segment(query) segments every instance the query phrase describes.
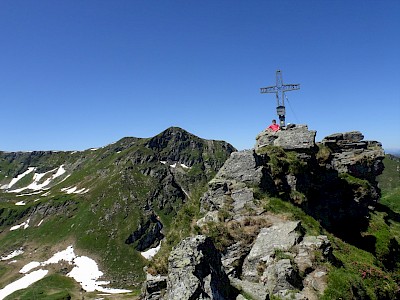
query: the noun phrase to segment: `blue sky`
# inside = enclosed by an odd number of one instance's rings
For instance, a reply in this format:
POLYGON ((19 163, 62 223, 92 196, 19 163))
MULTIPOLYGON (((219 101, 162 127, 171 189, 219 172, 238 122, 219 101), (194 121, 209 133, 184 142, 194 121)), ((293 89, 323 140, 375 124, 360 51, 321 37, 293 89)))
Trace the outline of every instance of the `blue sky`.
POLYGON ((286 122, 309 125, 309 129, 317 131, 317 141, 333 133, 359 130, 370 140, 379 140, 387 150, 400 149, 400 1, 316 1, 238 1, 234 0, 136 1, 34 1, 0 0, 0 94, 1 114, 0 151, 31 150, 79 150, 103 146, 126 136, 151 137, 171 126, 179 126, 203 138, 225 140, 239 149, 253 148, 257 134, 265 128, 275 116, 276 99, 274 94, 260 94, 260 88, 275 84, 275 71, 282 70, 284 83, 300 83, 302 89, 288 93, 286 122))

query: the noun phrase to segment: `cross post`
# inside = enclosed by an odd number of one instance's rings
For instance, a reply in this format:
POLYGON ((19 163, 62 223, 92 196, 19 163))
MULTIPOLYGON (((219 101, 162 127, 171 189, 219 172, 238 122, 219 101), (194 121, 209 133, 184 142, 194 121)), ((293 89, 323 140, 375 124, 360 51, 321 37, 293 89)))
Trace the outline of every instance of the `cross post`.
POLYGON ((300 88, 300 84, 283 84, 282 76, 282 72, 278 69, 276 72, 276 86, 272 86, 261 88, 261 93, 274 93, 276 94, 277 106, 277 114, 279 118, 281 128, 285 126, 285 102, 284 104, 285 92, 301 89, 300 88))

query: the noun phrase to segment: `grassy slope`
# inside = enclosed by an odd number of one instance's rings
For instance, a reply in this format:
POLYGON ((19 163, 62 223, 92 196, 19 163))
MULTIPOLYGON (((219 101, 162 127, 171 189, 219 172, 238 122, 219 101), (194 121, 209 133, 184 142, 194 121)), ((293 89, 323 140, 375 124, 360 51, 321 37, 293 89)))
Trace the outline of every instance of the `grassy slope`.
MULTIPOLYGON (((17 197, 12 194, 0 194, 0 223, 4 222, 0 236, 0 253, 8 253, 23 246, 26 252, 19 256, 17 265, 0 264, 0 288, 12 280, 21 277, 17 273, 22 266, 31 261, 43 261, 56 252, 64 249, 69 245, 74 245, 76 255, 86 255, 96 260, 100 268, 106 275, 102 280, 113 279, 112 287, 127 288, 137 287, 131 296, 137 293, 144 278, 142 270, 147 262, 133 246, 125 244, 125 240, 137 227, 142 214, 142 208, 151 191, 159 184, 156 180, 142 174, 139 169, 155 166, 145 163, 138 165, 132 161, 143 155, 154 155, 155 151, 143 146, 149 139, 142 140, 125 138, 115 144, 93 151, 89 150, 76 153, 53 153, 51 159, 46 155, 32 163, 28 153, 22 155, 17 164, 14 160, 11 168, 8 164, 9 160, 0 155, 0 168, 3 172, 0 181, 7 175, 11 178, 22 172, 29 166, 40 166, 43 172, 67 162, 75 167, 72 175, 61 184, 51 190, 51 195, 46 197, 33 196, 17 197), (40 207, 50 207, 56 211, 45 217, 43 224, 39 227, 35 226, 40 222, 40 218, 31 221, 31 226, 24 230, 9 231, 9 226, 22 223, 32 211, 40 207), (66 195, 59 190, 63 187, 77 186, 91 189, 89 193, 82 195, 66 195), (12 168, 29 160, 29 165, 21 166, 17 173, 12 173, 12 168), (12 203, 23 200, 27 202, 26 206, 16 206, 12 203)), ((33 291, 43 293, 50 299, 63 299, 64 295, 63 291, 68 290, 72 296, 79 294, 79 286, 70 286, 66 280, 56 280, 59 284, 47 291, 41 291, 39 282, 21 292, 21 299, 28 299, 33 291)), ((198 200, 201 188, 207 181, 200 169, 192 168, 185 176, 196 179, 197 184, 186 188, 198 200)), ((173 214, 157 211, 163 220, 165 233, 172 227, 173 214)), ((202 155, 221 156, 223 151, 217 145, 215 154, 207 151, 202 155)), ((60 269, 54 271, 56 275, 64 272, 60 269)), ((224 157, 217 157, 216 160, 226 159, 226 153, 224 157)), ((170 168, 158 163, 159 168, 170 168)), ((92 297, 86 292, 85 297, 92 297)))
MULTIPOLYGON (((86 255, 96 260, 99 265, 100 270, 118 282, 117 287, 121 287, 121 282, 126 282, 126 286, 132 287, 132 282, 139 282, 143 280, 142 269, 146 262, 136 250, 124 243, 127 236, 136 229, 138 217, 138 208, 136 203, 121 203, 121 199, 128 196, 121 193, 118 171, 114 168, 113 161, 123 154, 109 153, 108 149, 100 149, 96 151, 86 151, 80 155, 84 157, 85 162, 61 185, 53 188, 51 196, 41 198, 38 202, 32 202, 39 196, 29 196, 17 198, 27 202, 27 206, 16 206, 11 203, 4 202, 0 204, 0 216, 7 223, 0 235, 1 253, 6 253, 21 247, 28 250, 18 258, 21 266, 33 260, 43 261, 56 252, 64 249, 72 243, 78 255, 86 255), (22 223, 28 212, 42 205, 55 208, 57 213, 46 216, 43 223, 40 227, 36 226, 41 220, 31 220, 30 227, 24 230, 9 231, 7 225, 22 223), (92 189, 88 194, 80 195, 66 195, 60 191, 61 187, 66 187, 78 184, 92 189), (32 250, 36 250, 34 256, 27 252, 32 250), (107 220, 103 219, 107 213, 111 217, 107 220), (117 209, 125 204, 126 208, 122 210, 117 209), (102 170, 106 170, 108 176, 104 176, 102 170)), ((0 281, 1 285, 9 281, 11 275, 17 279, 16 266, 10 265, 4 265, 0 271, 5 275, 0 281)), ((73 296, 79 292, 80 286, 69 286, 64 280, 58 280, 58 290, 69 290, 73 296)), ((51 289, 45 292, 50 295, 48 299, 63 299, 64 293, 51 294, 51 289)), ((38 291, 38 286, 33 286, 26 290, 27 295, 25 299, 29 299, 30 291, 38 291)), ((7 194, 2 197, 9 197, 9 200, 16 201, 15 196, 7 194)), ((55 270, 56 274, 62 270, 55 270)))
POLYGON ((399 250, 398 246, 400 242, 400 181, 399 174, 396 170, 398 163, 387 156, 384 160, 385 170, 378 178, 382 192, 382 197, 380 202, 375 211, 371 213, 369 228, 363 235, 375 239, 375 252, 371 253, 357 248, 331 236, 333 243, 335 256, 343 263, 343 267, 332 267, 329 277, 329 284, 323 299, 369 299, 396 299, 396 293, 400 286, 400 263, 399 250))

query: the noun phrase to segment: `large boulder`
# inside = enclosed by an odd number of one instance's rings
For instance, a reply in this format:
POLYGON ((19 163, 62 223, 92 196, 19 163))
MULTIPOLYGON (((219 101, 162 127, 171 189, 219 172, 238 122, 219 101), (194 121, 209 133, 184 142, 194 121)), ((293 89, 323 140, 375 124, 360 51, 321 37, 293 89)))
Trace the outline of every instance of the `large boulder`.
POLYGON ((232 212, 235 214, 243 211, 250 207, 254 209, 253 202, 254 199, 252 187, 263 186, 267 185, 268 180, 266 174, 266 168, 262 158, 255 153, 254 150, 243 150, 245 151, 233 152, 230 157, 216 174, 215 178, 210 181, 208 190, 201 199, 201 211, 205 213, 208 211, 220 210, 228 206, 232 206, 232 212))
POLYGON ((266 146, 279 146, 286 150, 297 150, 312 149, 315 145, 315 141, 316 131, 308 130, 307 125, 293 125, 284 130, 280 130, 276 132, 266 130, 260 133, 256 138, 256 142, 255 149, 257 153, 260 149, 266 146))
POLYGON ((290 221, 286 222, 278 223, 268 228, 263 228, 258 235, 250 252, 244 261, 242 277, 246 280, 256 282, 260 281, 260 269, 262 269, 272 261, 277 250, 282 251, 287 251, 293 247, 303 235, 302 231, 303 231, 299 221, 290 221))
POLYGON ((383 165, 382 161, 385 154, 383 149, 381 143, 374 141, 363 141, 364 136, 358 131, 351 131, 353 132, 340 133, 334 134, 326 137, 322 140, 321 144, 329 148, 331 152, 331 160, 327 167, 333 169, 340 173, 348 173, 354 176, 374 181, 376 176, 380 175, 383 170, 383 165))
POLYGON ((236 152, 231 153, 230 157, 221 168, 218 172, 215 178, 211 182, 220 180, 241 182, 252 185, 259 185, 261 182, 263 174, 262 173, 262 163, 254 152, 254 150, 246 150, 242 151, 236 152))
POLYGON ((152 274, 146 272, 146 280, 143 285, 142 290, 142 299, 145 300, 159 300, 163 299, 163 295, 167 286, 167 277, 165 276, 157 275, 153 276, 152 274))
POLYGON ((231 286, 228 278, 223 269, 221 261, 221 256, 210 239, 199 234, 198 236, 187 238, 183 240, 174 248, 169 257, 169 262, 167 288, 167 294, 166 299, 171 300, 186 300, 209 299, 228 300, 236 298, 237 294, 231 286))

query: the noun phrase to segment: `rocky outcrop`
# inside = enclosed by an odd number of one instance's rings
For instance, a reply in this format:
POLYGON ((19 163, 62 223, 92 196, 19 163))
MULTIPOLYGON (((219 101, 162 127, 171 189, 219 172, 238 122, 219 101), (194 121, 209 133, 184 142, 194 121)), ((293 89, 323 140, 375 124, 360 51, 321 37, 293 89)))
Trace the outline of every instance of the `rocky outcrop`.
POLYGON ((163 299, 167 285, 167 276, 163 276, 159 275, 154 276, 146 272, 146 270, 145 269, 146 275, 146 280, 143 285, 142 288, 142 293, 143 299, 150 300, 159 300, 163 299))
POLYGON ((296 244, 300 237, 300 224, 299 220, 294 222, 284 222, 276 224, 268 228, 263 228, 260 232, 250 252, 244 261, 243 268, 242 278, 248 281, 258 282, 260 279, 260 274, 259 269, 272 261, 276 251, 287 251, 296 244))
POLYGON ((262 160, 253 150, 245 150, 238 152, 233 152, 230 157, 216 175, 210 182, 208 191, 204 194, 201 200, 202 206, 202 211, 207 212, 224 209, 223 208, 231 210, 235 214, 240 213, 249 208, 256 208, 253 204, 253 187, 263 186, 264 187, 269 185, 272 187, 273 185, 262 160))
POLYGON ((331 153, 331 159, 325 167, 334 169, 339 173, 347 173, 360 178, 365 178, 373 181, 377 176, 381 174, 383 170, 383 165, 382 161, 384 157, 384 151, 380 142, 372 141, 363 141, 364 136, 358 131, 354 131, 352 132, 334 134, 326 137, 322 140, 321 144, 329 148, 331 153))
POLYGON ((164 299, 227 299, 223 285, 232 293, 229 299, 269 299, 273 296, 282 299, 319 299, 327 286, 328 271, 323 262, 336 263, 328 237, 324 235, 312 235, 304 229, 300 221, 269 213, 264 201, 273 196, 292 202, 318 220, 322 226, 330 230, 342 230, 342 237, 354 241, 379 196, 376 177, 382 170, 383 151, 379 142, 363 141, 362 133, 354 132, 332 135, 315 144, 315 131, 309 131, 306 125, 297 125, 278 132, 263 132, 258 136, 255 149, 233 153, 209 184, 209 188, 200 199, 203 216, 197 223, 201 231, 207 235, 215 227, 221 236, 213 236, 219 251, 216 250, 210 239, 200 236, 186 239, 171 253, 168 274, 167 293, 164 299), (219 278, 219 286, 212 278, 219 278))
POLYGON ((266 130, 257 135, 255 148, 256 152, 260 149, 266 146, 277 146, 281 147, 286 150, 295 150, 312 149, 315 145, 315 141, 316 131, 309 131, 307 125, 297 125, 293 124, 289 126, 284 130, 280 130, 275 132, 266 130))
POLYGON ((200 235, 190 238, 184 239, 171 253, 169 257, 169 268, 167 284, 167 293, 165 299, 172 300, 185 300, 208 299, 228 300, 236 298, 237 292, 231 286, 222 266, 220 253, 215 248, 210 238, 200 235))
POLYGON ((241 278, 231 278, 235 287, 256 299, 267 299, 268 295, 273 295, 285 299, 308 299, 313 296, 316 300, 326 286, 326 275, 325 278, 325 286, 322 282, 319 289, 309 286, 315 281, 307 276, 319 268, 316 259, 317 255, 321 259, 326 261, 330 259, 331 253, 330 243, 326 236, 304 236, 304 232, 299 221, 281 221, 270 227, 262 229, 252 246, 251 250, 244 261, 241 278))
MULTIPOLYGON (((383 170, 383 164, 384 152, 379 142, 373 141, 363 141, 363 135, 358 131, 333 134, 323 139, 321 143, 314 144, 315 132, 311 131, 307 132, 307 126, 296 126, 290 129, 276 132, 264 132, 259 135, 256 147, 256 152, 269 167, 275 185, 275 194, 287 199, 300 206, 309 214, 321 222, 323 226, 343 238, 354 243, 356 239, 360 239, 359 232, 367 228, 369 211, 375 207, 380 194, 376 178, 383 170), (270 140, 270 143, 260 143, 265 139, 270 140), (280 143, 280 139, 288 142, 280 143)), ((270 193, 274 191, 269 189, 270 193)))
POLYGON ((129 235, 125 242, 127 245, 136 243, 135 249, 139 251, 143 251, 153 246, 157 246, 164 237, 163 233, 161 231, 163 227, 162 223, 159 219, 155 214, 151 214, 147 220, 143 224, 139 224, 138 228, 133 233, 129 235))
POLYGON ((234 256, 247 247, 245 246, 231 248, 222 256, 216 249, 210 238, 201 235, 185 239, 173 249, 169 257, 168 276, 154 276, 147 273, 147 280, 142 289, 142 299, 149 300, 172 299, 261 299, 268 299, 272 295, 285 299, 318 299, 326 287, 327 270, 317 264, 317 256, 319 261, 329 260, 330 253, 330 243, 326 236, 304 236, 300 223, 280 220, 280 222, 262 230, 246 255, 241 275, 232 273, 228 276, 226 271, 233 267, 237 262, 226 258, 230 255, 234 256))

